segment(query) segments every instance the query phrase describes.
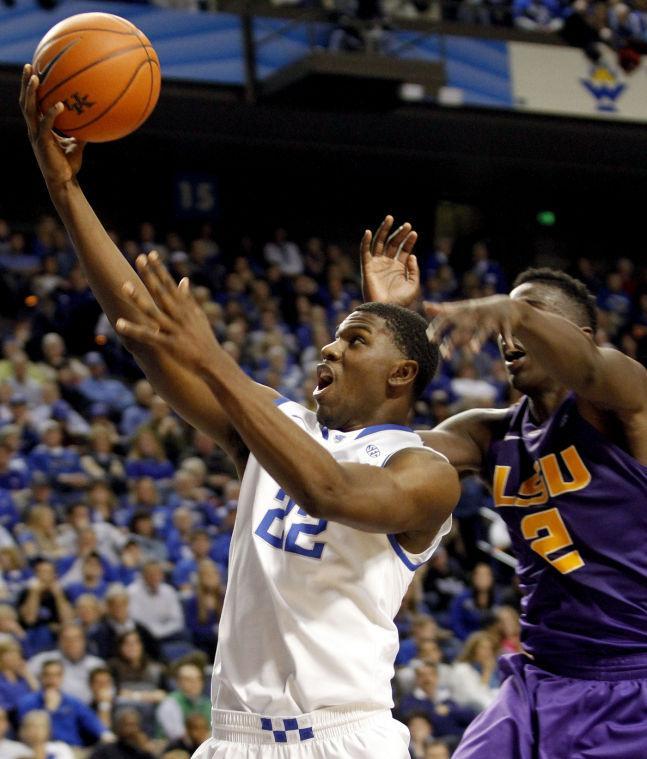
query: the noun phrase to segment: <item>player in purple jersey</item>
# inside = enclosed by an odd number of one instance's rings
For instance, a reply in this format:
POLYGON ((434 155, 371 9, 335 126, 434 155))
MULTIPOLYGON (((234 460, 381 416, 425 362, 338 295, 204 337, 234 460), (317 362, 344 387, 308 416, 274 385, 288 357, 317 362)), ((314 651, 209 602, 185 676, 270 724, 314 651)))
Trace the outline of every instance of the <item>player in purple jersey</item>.
MULTIPOLYGON (((505 657, 501 667, 506 678, 497 701, 470 725, 453 759, 646 759, 647 747, 647 370, 617 350, 597 347, 592 338, 596 328, 595 301, 582 283, 559 271, 531 268, 519 276, 510 295, 425 306, 436 336, 450 335, 454 327, 469 328, 477 335, 496 332, 512 386, 525 395, 510 409, 473 409, 450 418, 422 437, 462 472, 478 472, 491 483, 495 507, 507 523, 515 551, 522 590, 522 641, 526 653, 505 657)), ((410 306, 419 294, 419 270, 412 250, 417 236, 406 223, 390 235, 393 217, 386 217, 374 238, 367 229, 362 242, 363 285, 366 298, 410 306)))

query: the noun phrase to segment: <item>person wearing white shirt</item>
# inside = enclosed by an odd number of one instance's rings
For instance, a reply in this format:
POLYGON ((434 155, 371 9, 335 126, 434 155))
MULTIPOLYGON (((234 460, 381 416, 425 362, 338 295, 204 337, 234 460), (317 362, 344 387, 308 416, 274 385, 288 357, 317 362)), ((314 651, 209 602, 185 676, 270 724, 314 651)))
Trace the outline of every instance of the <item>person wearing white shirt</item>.
POLYGON ((130 602, 131 615, 133 619, 147 629, 156 640, 161 641, 173 638, 184 630, 184 616, 177 591, 170 585, 162 581, 164 577, 162 565, 159 561, 152 560, 147 562, 142 569, 141 576, 128 587, 130 602))
POLYGON ((303 259, 301 252, 296 244, 287 240, 287 234, 285 230, 280 228, 275 231, 274 241, 266 244, 264 248, 264 256, 267 263, 278 267, 284 276, 297 276, 302 273, 304 268, 303 259))
POLYGON ((9 729, 9 722, 5 709, 0 708, 0 756, 3 759, 23 759, 23 757, 29 757, 32 753, 30 749, 22 743, 8 739, 5 737, 9 729))
POLYGON ((498 693, 497 654, 495 644, 491 635, 485 631, 477 631, 468 637, 461 652, 452 667, 451 688, 451 698, 459 705, 475 709, 480 712, 487 708, 495 699, 498 693))
MULTIPOLYGON (((51 721, 48 712, 43 710, 32 710, 25 715, 20 728, 20 738, 27 747, 27 751, 15 756, 26 759, 44 756, 48 759, 76 759, 69 745, 59 741, 50 741, 51 729, 51 721)), ((4 752, 1 758, 6 759, 4 752)))
POLYGON ((85 634, 81 626, 76 621, 61 626, 58 638, 58 650, 42 652, 31 658, 28 663, 29 670, 35 674, 39 674, 44 662, 55 659, 60 661, 63 666, 64 674, 62 685, 63 691, 87 704, 91 703, 92 695, 89 683, 89 675, 96 668, 105 666, 105 662, 97 657, 87 653, 87 643, 85 634))

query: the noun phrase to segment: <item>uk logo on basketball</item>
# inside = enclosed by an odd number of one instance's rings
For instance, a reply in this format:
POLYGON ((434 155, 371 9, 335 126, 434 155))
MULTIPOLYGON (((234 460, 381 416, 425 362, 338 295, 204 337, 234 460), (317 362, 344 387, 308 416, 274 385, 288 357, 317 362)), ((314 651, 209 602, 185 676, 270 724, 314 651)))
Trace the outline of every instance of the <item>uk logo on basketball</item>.
POLYGON ((91 109, 96 103, 89 101, 89 95, 79 95, 79 93, 74 93, 70 99, 66 99, 62 101, 68 111, 75 111, 79 116, 87 110, 91 109))

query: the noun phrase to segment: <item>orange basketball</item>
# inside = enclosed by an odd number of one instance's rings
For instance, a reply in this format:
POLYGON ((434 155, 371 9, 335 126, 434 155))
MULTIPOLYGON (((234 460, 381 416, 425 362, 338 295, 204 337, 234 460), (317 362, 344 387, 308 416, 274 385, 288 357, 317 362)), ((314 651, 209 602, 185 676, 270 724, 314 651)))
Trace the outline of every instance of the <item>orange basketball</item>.
POLYGON ((148 117, 153 110, 159 97, 161 82, 159 60, 148 38, 128 20, 108 13, 93 12, 74 15, 53 26, 39 43, 33 58, 34 70, 40 80, 37 96, 39 109, 42 113, 61 100, 66 108, 55 120, 55 128, 65 135, 89 142, 103 142, 121 138, 137 129, 148 117))

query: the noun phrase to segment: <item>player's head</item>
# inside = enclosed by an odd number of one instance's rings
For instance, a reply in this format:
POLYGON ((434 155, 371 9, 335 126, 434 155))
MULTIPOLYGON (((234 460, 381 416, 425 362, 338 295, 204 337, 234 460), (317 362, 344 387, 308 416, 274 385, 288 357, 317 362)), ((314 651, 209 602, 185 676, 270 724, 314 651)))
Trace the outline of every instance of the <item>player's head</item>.
MULTIPOLYGON (((597 316, 595 299, 583 283, 562 271, 545 268, 530 268, 521 273, 514 282, 511 298, 526 301, 538 309, 561 315, 576 325, 584 332, 593 337, 597 328, 597 316)), ((521 392, 530 393, 546 389, 554 383, 549 367, 543 366, 526 354, 522 342, 516 339, 513 346, 505 345, 501 340, 501 348, 513 386, 521 392)), ((568 351, 568 346, 564 345, 564 350, 568 351)))
POLYGON ((317 385, 313 394, 318 405, 317 414, 319 422, 334 429, 351 429, 406 417, 412 405, 432 378, 438 364, 438 351, 436 345, 428 341, 425 320, 417 314, 394 304, 366 303, 356 308, 338 327, 334 340, 321 350, 323 362, 317 366, 317 385))

